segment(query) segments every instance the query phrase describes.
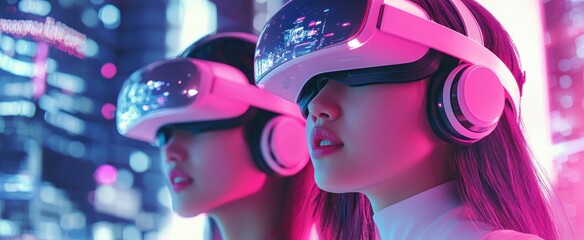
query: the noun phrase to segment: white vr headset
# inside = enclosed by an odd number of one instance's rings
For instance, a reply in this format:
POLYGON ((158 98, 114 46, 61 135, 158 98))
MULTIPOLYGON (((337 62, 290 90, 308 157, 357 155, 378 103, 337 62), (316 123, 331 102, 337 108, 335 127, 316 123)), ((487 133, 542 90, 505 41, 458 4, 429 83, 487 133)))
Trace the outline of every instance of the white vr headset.
POLYGON ((446 81, 442 95, 437 106, 455 137, 455 142, 472 143, 487 135, 495 128, 504 108, 506 100, 518 118, 520 95, 516 80, 506 65, 494 54, 482 45, 481 31, 475 18, 468 8, 459 0, 451 0, 465 25, 467 36, 432 21, 424 10, 413 2, 402 0, 322 0, 318 1, 300 0, 290 0, 267 22, 256 45, 255 62, 256 85, 292 102, 297 102, 303 88, 309 80, 320 74, 335 72, 379 68, 387 73, 384 77, 349 77, 341 79, 334 79, 348 85, 355 86, 377 83, 403 82, 420 80, 431 75, 424 72, 424 66, 417 66, 417 70, 408 70, 407 65, 419 62, 433 49, 459 59, 461 63, 446 81), (384 69, 385 66, 394 66, 394 69, 384 69))

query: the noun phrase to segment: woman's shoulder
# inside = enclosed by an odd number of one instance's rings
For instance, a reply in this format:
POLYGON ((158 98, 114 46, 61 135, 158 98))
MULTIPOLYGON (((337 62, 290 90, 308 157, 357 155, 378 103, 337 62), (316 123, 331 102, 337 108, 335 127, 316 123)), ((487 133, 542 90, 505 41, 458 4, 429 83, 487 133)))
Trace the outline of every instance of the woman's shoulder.
POLYGON ((542 240, 544 239, 540 237, 532 234, 528 234, 515 231, 511 230, 497 230, 491 232, 482 238, 481 240, 542 240))

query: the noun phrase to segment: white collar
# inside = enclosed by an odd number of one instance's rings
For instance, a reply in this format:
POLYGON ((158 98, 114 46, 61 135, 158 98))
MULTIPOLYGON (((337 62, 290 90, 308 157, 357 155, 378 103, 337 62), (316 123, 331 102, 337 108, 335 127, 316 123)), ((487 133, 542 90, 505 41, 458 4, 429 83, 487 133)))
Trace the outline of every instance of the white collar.
POLYGON ((432 239, 438 239, 453 234, 460 237, 465 236, 470 237, 464 239, 478 239, 488 233, 490 229, 487 225, 473 222, 464 217, 455 183, 456 182, 452 181, 437 186, 383 209, 373 215, 373 219, 379 231, 381 238, 385 240, 396 239, 427 239, 428 236, 432 239))

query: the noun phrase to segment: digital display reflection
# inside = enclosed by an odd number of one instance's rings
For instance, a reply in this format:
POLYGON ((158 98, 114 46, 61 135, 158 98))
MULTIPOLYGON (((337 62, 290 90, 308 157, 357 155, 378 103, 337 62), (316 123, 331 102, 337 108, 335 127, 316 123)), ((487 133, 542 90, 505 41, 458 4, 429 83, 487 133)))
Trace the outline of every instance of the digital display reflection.
POLYGON ((187 60, 168 61, 154 66, 148 66, 131 76, 122 88, 118 102, 118 124, 121 131, 126 132, 127 128, 142 118, 150 112, 157 109, 186 106, 195 101, 199 88, 200 83, 199 80, 200 76, 194 64, 187 60))
POLYGON ((348 0, 338 1, 312 1, 302 0, 289 2, 267 22, 260 37, 255 55, 255 73, 257 82, 270 71, 282 64, 293 59, 332 45, 346 41, 358 33, 362 26, 369 1, 352 1, 348 0))

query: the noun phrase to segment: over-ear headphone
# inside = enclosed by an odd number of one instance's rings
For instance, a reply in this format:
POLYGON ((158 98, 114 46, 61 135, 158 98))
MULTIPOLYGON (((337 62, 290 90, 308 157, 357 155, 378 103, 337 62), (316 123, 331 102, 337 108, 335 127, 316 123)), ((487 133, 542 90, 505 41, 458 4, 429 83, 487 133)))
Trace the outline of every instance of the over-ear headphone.
MULTIPOLYGON (((255 164, 261 170, 273 176, 291 176, 302 170, 309 160, 308 148, 305 135, 304 124, 299 118, 278 114, 256 107, 251 107, 252 119, 244 125, 244 136, 255 164)), ((251 85, 253 85, 253 65, 255 47, 257 36, 250 34, 238 32, 225 32, 210 35, 198 41, 186 49, 180 56, 215 61, 236 67, 246 75, 251 85)))
MULTIPOLYGON (((429 119, 434 132, 446 141, 463 145, 468 145, 480 140, 492 132, 497 125, 505 106, 505 90, 498 76, 487 66, 469 64, 461 61, 452 71, 436 76, 431 82, 429 88, 429 98, 427 102, 427 110, 429 119)), ((480 27, 471 12, 461 0, 451 0, 463 22, 468 37, 484 45, 480 27)))
POLYGON ((263 127, 260 139, 260 148, 263 161, 258 162, 261 169, 267 172, 280 176, 290 176, 295 174, 302 170, 309 160, 308 148, 305 135, 304 124, 293 118, 281 115, 270 119, 263 127))
POLYGON ((302 170, 309 160, 308 148, 305 135, 305 124, 299 120, 299 119, 258 109, 258 111, 250 122, 245 125, 244 130, 244 134, 252 155, 254 162, 258 168, 272 176, 291 176, 302 170))

